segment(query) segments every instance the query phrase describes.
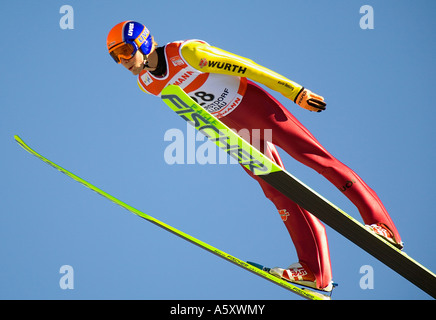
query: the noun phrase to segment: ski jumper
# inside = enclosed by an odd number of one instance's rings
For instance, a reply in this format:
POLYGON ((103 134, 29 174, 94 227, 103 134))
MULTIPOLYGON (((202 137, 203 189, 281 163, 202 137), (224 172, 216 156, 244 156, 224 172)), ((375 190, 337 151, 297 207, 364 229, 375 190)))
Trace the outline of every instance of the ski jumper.
MULTIPOLYGON (((146 93, 159 96, 163 88, 171 84, 178 85, 197 102, 232 129, 245 133, 244 139, 251 141, 250 133, 256 129, 260 150, 279 165, 284 167, 275 145, 280 147, 292 157, 321 174, 340 190, 358 209, 365 224, 383 223, 393 232, 396 239, 400 242, 400 236, 389 215, 378 197, 355 172, 332 156, 299 121, 278 101, 253 81, 260 83, 294 101, 302 86, 250 60, 225 51, 198 40, 189 40, 169 43, 164 48, 164 55, 167 69, 165 74, 160 77, 144 70, 138 75, 138 85, 146 93), (265 135, 268 129, 273 133, 265 135)), ((293 241, 300 263, 305 264, 315 275, 318 288, 323 288, 329 284, 332 279, 332 274, 328 244, 325 228, 318 219, 249 171, 244 168, 250 176, 258 182, 267 198, 275 205, 293 241)))

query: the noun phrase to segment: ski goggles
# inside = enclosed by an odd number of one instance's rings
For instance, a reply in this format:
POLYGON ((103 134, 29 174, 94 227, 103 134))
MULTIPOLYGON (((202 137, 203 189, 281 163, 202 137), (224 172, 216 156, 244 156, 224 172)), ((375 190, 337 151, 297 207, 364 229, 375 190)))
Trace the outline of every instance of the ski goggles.
POLYGON ((114 48, 110 49, 109 53, 111 56, 117 63, 121 63, 121 58, 128 60, 132 58, 135 54, 138 48, 130 43, 121 43, 117 45, 114 48))

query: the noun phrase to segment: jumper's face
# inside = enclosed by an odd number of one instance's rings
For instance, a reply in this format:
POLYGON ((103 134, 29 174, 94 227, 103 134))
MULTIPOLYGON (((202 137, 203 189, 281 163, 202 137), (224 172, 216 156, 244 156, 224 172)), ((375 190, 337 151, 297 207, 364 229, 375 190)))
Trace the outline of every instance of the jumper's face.
POLYGON ((144 61, 144 57, 140 51, 141 50, 137 50, 133 57, 129 59, 120 58, 120 61, 123 66, 127 69, 132 72, 133 75, 137 75, 143 70, 144 64, 143 66, 144 61))

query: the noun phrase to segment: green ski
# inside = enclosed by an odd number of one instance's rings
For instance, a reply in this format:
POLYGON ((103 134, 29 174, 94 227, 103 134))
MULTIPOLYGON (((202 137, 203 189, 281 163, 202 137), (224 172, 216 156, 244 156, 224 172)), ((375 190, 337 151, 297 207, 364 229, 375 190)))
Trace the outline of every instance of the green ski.
POLYGON ((316 217, 402 276, 436 299, 436 275, 390 243, 369 230, 361 223, 346 213, 274 163, 212 115, 204 109, 191 98, 179 87, 175 85, 169 85, 162 91, 161 97, 168 106, 185 120, 191 123, 194 127, 205 135, 219 147, 224 150, 241 164, 293 201, 310 212, 316 217))
POLYGON ((235 257, 206 243, 187 234, 165 223, 160 221, 145 213, 123 202, 93 185, 69 171, 56 164, 38 153, 27 145, 21 138, 16 135, 13 137, 24 149, 49 165, 92 190, 131 212, 140 217, 156 225, 161 228, 170 232, 181 238, 194 244, 201 248, 214 254, 221 258, 255 274, 300 296, 310 300, 330 300, 330 296, 305 288, 301 288, 279 278, 274 276, 268 272, 264 271, 253 265, 235 257))

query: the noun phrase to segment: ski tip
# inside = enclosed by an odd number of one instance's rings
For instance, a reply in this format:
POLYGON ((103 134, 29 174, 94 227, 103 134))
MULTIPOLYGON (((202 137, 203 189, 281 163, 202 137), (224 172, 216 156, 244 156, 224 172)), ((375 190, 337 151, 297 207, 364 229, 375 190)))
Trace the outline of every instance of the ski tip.
POLYGON ((14 138, 16 142, 20 145, 24 147, 25 143, 24 142, 18 135, 14 135, 14 138))
POLYGON ((14 138, 17 143, 22 146, 26 145, 25 144, 23 140, 17 135, 14 135, 14 138))
POLYGON ((27 151, 31 152, 32 153, 30 150, 32 149, 17 135, 14 135, 14 138, 17 143, 24 149, 27 151))

